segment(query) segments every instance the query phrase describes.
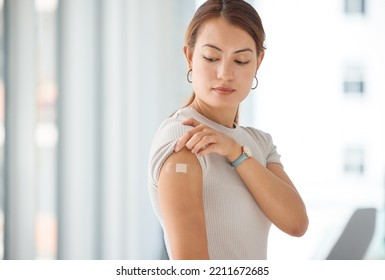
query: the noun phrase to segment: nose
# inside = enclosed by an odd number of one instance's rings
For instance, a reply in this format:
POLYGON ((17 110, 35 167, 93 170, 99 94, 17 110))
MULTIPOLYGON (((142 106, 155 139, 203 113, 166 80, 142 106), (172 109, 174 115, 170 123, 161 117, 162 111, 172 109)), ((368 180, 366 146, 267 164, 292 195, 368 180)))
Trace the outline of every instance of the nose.
POLYGON ((230 81, 234 79, 234 74, 232 65, 229 62, 223 61, 218 65, 217 73, 217 77, 218 79, 226 81, 230 81))

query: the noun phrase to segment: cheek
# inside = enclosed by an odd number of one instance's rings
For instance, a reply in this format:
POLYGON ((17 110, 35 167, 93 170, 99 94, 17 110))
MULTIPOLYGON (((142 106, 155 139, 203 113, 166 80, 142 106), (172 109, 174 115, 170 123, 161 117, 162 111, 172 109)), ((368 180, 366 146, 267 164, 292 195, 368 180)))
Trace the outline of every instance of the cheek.
POLYGON ((247 69, 246 68, 244 73, 243 73, 246 80, 252 84, 254 80, 254 76, 256 75, 256 64, 253 64, 249 65, 247 69))
POLYGON ((254 74, 256 74, 252 71, 248 71, 250 70, 246 71, 241 71, 239 72, 237 77, 238 81, 241 81, 242 87, 246 88, 250 88, 253 83, 254 79, 254 74))
POLYGON ((212 80, 215 75, 215 69, 207 65, 203 65, 203 63, 195 63, 193 67, 193 81, 196 83, 201 83, 212 80))

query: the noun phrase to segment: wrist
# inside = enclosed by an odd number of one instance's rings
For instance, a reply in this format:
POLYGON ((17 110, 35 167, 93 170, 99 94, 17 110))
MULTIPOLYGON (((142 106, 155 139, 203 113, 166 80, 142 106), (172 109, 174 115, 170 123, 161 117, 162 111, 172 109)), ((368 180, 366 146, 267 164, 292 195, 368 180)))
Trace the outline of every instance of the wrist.
POLYGON ((241 164, 246 160, 252 157, 252 153, 251 149, 247 146, 242 146, 241 149, 241 153, 238 157, 237 159, 229 161, 229 165, 233 168, 235 168, 239 166, 241 164))
POLYGON ((232 149, 232 152, 227 155, 226 156, 227 160, 230 162, 232 162, 236 160, 241 155, 243 151, 242 150, 242 146, 237 143, 235 144, 235 148, 232 149))

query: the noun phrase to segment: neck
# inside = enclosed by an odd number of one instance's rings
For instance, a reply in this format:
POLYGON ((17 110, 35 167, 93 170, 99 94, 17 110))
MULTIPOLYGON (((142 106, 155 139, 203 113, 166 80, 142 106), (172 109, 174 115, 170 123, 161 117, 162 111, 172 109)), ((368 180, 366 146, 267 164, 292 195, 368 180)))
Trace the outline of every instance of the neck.
POLYGON ((237 113, 238 108, 213 108, 207 105, 208 104, 203 104, 199 102, 195 99, 192 103, 191 106, 193 108, 198 112, 207 118, 217 123, 229 128, 233 128, 234 126, 234 120, 237 113))

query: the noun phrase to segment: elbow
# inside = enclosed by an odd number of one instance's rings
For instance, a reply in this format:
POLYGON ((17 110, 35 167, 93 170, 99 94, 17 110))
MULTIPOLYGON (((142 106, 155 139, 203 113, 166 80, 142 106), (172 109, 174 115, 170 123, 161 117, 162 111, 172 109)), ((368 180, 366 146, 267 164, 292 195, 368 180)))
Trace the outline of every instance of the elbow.
POLYGON ((295 237, 301 237, 305 234, 307 230, 307 226, 301 226, 303 227, 299 227, 292 231, 291 235, 295 237))
POLYGON ((302 237, 306 232, 308 228, 309 222, 308 217, 305 213, 304 217, 297 219, 297 220, 294 224, 293 222, 293 226, 291 229, 290 235, 296 237, 302 237))

